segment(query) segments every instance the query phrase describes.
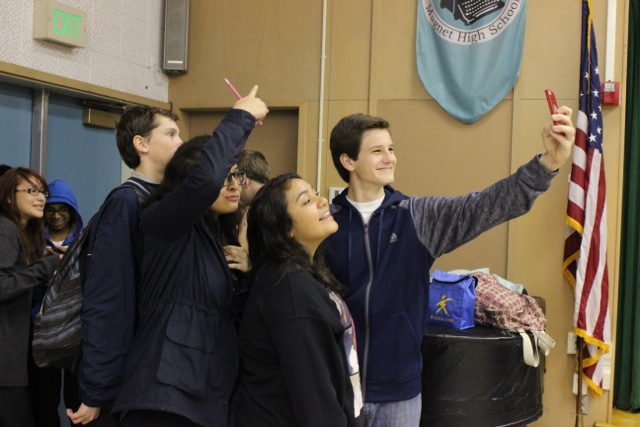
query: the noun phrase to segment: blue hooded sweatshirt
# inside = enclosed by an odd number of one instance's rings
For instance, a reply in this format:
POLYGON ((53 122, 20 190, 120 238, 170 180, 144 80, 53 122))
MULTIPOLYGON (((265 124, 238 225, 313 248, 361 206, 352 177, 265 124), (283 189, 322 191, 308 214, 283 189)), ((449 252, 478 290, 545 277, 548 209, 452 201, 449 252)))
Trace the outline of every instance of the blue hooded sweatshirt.
MULTIPOLYGON (((66 247, 79 236, 83 228, 83 221, 79 211, 78 204, 74 194, 69 185, 64 180, 53 180, 49 185, 49 196, 46 201, 46 204, 55 203, 64 203, 73 209, 72 218, 71 232, 64 240, 61 246, 66 247)), ((43 285, 33 289, 32 300, 32 316, 35 316, 39 311, 46 292, 46 287, 43 285)), ((51 240, 49 236, 45 220, 45 228, 44 235, 47 246, 52 247, 56 246, 51 240)))
MULTIPOLYGON (((69 185, 64 181, 59 179, 52 181, 49 185, 49 196, 46 201, 46 204, 55 203, 64 203, 73 209, 72 229, 72 233, 66 237, 61 246, 67 246, 80 235, 83 228, 83 221, 79 211, 78 204, 74 194, 69 185)), ((48 231, 45 229, 45 238, 48 246, 54 246, 49 237, 48 231)))
POLYGON ((429 271, 435 260, 495 226, 525 213, 531 208, 536 197, 546 191, 557 172, 548 172, 537 157, 519 168, 517 172, 482 191, 456 197, 409 197, 387 185, 382 204, 365 224, 360 213, 347 199, 347 190, 335 198, 331 207, 334 218, 339 225, 339 230, 323 242, 327 263, 338 281, 345 286, 345 299, 355 323, 363 392, 365 402, 387 402, 411 399, 420 393, 422 364, 421 343, 427 317, 428 301, 429 271))

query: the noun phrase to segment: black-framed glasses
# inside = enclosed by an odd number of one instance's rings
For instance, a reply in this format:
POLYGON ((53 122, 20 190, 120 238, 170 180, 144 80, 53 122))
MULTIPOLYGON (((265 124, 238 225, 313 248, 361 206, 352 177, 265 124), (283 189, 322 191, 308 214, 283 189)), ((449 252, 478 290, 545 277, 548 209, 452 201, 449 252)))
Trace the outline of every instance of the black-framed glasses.
POLYGON ((225 179, 224 184, 224 186, 228 186, 231 182, 232 177, 238 184, 243 185, 245 184, 247 175, 246 171, 239 170, 234 172, 230 172, 225 179))
POLYGON ((52 216, 56 214, 56 213, 62 216, 64 216, 69 215, 71 211, 70 207, 64 205, 57 208, 57 209, 51 206, 49 206, 45 207, 44 211, 45 215, 52 216))
POLYGON ((42 194, 45 198, 49 197, 49 192, 45 190, 41 190, 31 187, 30 188, 24 189, 18 189, 14 191, 17 192, 25 192, 32 196, 36 197, 40 194, 42 194))

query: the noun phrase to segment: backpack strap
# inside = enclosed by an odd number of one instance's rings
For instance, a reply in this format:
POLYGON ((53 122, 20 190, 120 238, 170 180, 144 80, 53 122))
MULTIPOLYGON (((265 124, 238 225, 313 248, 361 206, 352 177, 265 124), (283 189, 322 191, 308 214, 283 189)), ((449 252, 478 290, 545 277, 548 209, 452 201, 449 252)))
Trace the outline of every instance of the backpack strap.
MULTIPOLYGON (((111 190, 105 198, 105 202, 117 191, 124 188, 129 188, 133 189, 136 194, 139 204, 142 204, 145 198, 150 195, 150 191, 141 184, 135 180, 130 178, 111 190)), ((101 206, 97 213, 91 218, 89 222, 85 228, 89 228, 93 224, 99 225, 103 210, 101 206)), ((91 239, 89 243, 92 247, 93 243, 93 239, 91 239)))
MULTIPOLYGON (((140 219, 139 216, 141 207, 144 201, 151 193, 146 187, 136 180, 132 178, 129 178, 113 191, 123 188, 129 188, 133 189, 137 196, 138 204, 138 227, 140 219)), ((140 265, 142 259, 143 241, 141 233, 138 233, 132 237, 134 246, 135 271, 136 283, 139 283, 140 265)))
POLYGON ((131 178, 129 178, 119 186, 115 188, 112 192, 117 190, 121 188, 132 188, 135 192, 138 198, 138 202, 141 204, 144 200, 144 199, 150 195, 150 191, 145 187, 141 184, 135 180, 131 178))

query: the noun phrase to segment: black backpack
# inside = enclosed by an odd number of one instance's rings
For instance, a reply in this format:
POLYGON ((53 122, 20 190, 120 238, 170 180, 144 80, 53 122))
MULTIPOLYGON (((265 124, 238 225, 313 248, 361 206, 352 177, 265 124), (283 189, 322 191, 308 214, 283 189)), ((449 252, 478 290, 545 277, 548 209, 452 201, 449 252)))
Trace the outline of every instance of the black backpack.
MULTIPOLYGON (((81 356, 82 326, 81 316, 82 308, 82 295, 86 272, 87 256, 93 246, 95 238, 93 231, 99 225, 102 208, 94 215, 78 237, 70 245, 64 255, 58 268, 51 279, 39 312, 33 319, 33 331, 32 350, 35 363, 40 367, 46 367, 50 366, 75 371, 81 356)), ((107 199, 116 191, 122 188, 131 188, 135 191, 140 204, 149 195, 148 190, 136 181, 130 179, 114 189, 108 194, 107 199)))

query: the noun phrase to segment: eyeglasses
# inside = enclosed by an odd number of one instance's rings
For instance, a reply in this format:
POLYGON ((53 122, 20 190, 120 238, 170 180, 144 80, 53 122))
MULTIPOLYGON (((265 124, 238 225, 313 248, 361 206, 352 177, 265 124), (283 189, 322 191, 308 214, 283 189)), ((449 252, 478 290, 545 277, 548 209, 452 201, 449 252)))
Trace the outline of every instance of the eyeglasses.
POLYGON ((247 175, 246 171, 243 171, 239 170, 234 172, 229 173, 225 179, 224 184, 224 186, 228 186, 231 182, 232 177, 238 184, 243 185, 245 184, 247 175))
POLYGON ((45 215, 52 216, 56 214, 63 216, 69 215, 71 211, 69 207, 67 206, 62 206, 58 208, 57 209, 53 207, 46 207, 44 211, 45 215))
POLYGON ((30 188, 24 189, 15 190, 15 192, 25 192, 32 196, 36 197, 40 194, 42 194, 45 198, 49 197, 49 192, 45 190, 41 190, 31 187, 30 188))

